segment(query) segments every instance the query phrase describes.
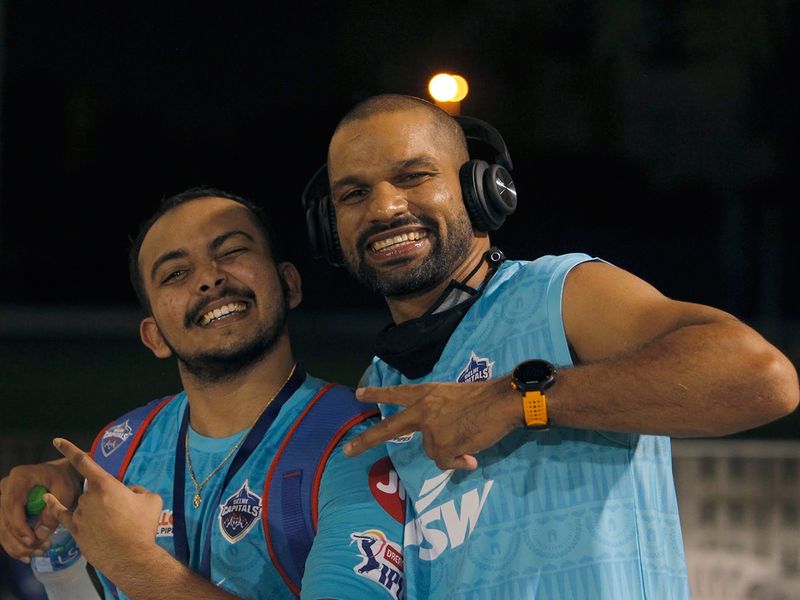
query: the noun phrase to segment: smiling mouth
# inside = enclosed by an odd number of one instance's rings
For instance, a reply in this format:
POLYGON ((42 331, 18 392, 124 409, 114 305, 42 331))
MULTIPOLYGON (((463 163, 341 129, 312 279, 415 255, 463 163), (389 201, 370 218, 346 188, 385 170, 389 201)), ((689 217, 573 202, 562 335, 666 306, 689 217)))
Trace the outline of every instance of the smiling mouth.
POLYGON ((246 303, 242 302, 232 302, 230 303, 214 309, 203 314, 197 321, 198 325, 203 327, 232 315, 245 312, 248 308, 246 303))
POLYGON ((423 231, 412 231, 414 232, 405 233, 376 241, 370 244, 369 247, 372 252, 378 252, 404 242, 413 241, 418 241, 427 237, 427 232, 423 231))

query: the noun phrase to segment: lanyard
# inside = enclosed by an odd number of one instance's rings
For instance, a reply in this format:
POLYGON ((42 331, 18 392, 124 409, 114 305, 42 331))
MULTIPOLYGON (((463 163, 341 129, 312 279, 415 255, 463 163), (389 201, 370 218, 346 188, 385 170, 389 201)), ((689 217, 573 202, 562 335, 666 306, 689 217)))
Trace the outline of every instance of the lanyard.
MULTIPOLYGON (((283 405, 294 393, 305 379, 305 371, 299 363, 293 374, 250 430, 228 469, 216 500, 218 504, 228 484, 261 441, 283 405)), ((188 400, 176 442, 175 467, 173 490, 173 536, 176 558, 185 565, 189 566, 189 549, 186 531, 185 510, 186 449, 185 441, 189 420, 189 406, 188 400)), ((213 518, 210 518, 206 526, 206 536, 199 568, 199 572, 205 579, 210 579, 210 569, 211 555, 210 548, 213 518)))

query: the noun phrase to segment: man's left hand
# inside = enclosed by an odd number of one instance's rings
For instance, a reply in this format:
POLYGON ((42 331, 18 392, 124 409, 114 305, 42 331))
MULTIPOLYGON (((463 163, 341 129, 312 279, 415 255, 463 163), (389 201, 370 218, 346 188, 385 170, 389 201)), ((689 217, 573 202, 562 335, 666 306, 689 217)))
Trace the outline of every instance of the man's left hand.
POLYGON ((428 383, 381 387, 366 387, 357 389, 356 394, 359 401, 404 406, 405 410, 384 419, 347 443, 343 451, 349 456, 355 456, 370 448, 400 436, 420 431, 425 452, 442 469, 455 468, 473 470, 477 467, 476 453, 496 443, 512 430, 524 424, 519 393, 512 390, 509 376, 486 381, 467 383, 428 383))

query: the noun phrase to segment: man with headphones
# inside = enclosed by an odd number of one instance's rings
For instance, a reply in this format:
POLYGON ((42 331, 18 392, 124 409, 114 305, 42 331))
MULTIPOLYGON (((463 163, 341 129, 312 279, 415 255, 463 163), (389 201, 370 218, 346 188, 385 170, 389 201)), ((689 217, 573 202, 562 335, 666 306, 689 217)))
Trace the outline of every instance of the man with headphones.
POLYGON ((384 296, 394 321, 378 334, 376 354, 356 395, 363 401, 379 403, 384 420, 350 441, 345 450, 351 457, 384 442, 407 493, 405 570, 408 599, 505 598, 590 599, 689 598, 689 590, 671 464, 670 437, 719 436, 758 426, 788 414, 798 406, 798 374, 787 358, 755 331, 717 308, 667 298, 646 282, 604 260, 579 252, 530 260, 507 260, 488 237, 517 206, 510 159, 500 134, 483 121, 452 117, 426 100, 387 93, 365 99, 344 116, 331 137, 327 162, 302 193, 312 251, 334 265, 342 265, 371 290, 384 296), (492 147, 494 158, 486 162, 469 154, 469 143, 492 147))

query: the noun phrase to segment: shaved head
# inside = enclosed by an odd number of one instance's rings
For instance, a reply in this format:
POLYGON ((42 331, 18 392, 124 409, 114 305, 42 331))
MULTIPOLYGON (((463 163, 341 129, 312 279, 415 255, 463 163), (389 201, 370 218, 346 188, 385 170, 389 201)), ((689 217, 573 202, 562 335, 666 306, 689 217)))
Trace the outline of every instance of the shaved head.
POLYGON ((367 98, 356 105, 340 120, 334 132, 333 138, 343 127, 356 121, 365 120, 373 116, 381 114, 408 111, 423 111, 428 115, 433 136, 452 151, 456 164, 463 164, 469 160, 467 144, 462 128, 447 112, 430 102, 417 97, 398 94, 382 94, 367 98))

